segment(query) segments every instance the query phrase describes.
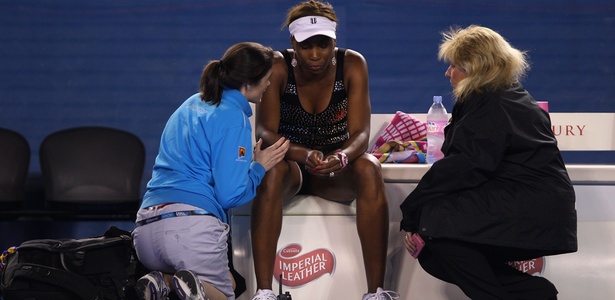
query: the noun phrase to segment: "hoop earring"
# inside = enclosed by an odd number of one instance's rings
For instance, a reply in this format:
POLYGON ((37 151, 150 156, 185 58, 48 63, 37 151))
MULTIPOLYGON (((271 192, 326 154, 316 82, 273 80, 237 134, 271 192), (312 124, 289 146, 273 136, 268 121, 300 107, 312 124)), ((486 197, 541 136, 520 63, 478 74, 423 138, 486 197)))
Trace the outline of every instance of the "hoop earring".
POLYGON ((335 66, 337 64, 337 60, 335 56, 334 56, 331 61, 332 61, 332 65, 335 66))
POLYGON ((297 65, 297 61, 295 57, 295 53, 293 53, 293 57, 291 61, 291 65, 294 69, 297 65))

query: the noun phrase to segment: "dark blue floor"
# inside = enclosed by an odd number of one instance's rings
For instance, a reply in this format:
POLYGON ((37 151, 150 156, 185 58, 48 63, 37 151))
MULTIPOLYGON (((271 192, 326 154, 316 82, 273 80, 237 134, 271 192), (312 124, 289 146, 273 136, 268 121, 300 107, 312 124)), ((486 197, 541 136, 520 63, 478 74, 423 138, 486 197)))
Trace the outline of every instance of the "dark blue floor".
MULTIPOLYGON (((80 238, 91 237, 103 235, 110 226, 114 226, 131 232, 134 227, 134 222, 125 217, 123 218, 99 216, 83 218, 76 216, 59 218, 55 217, 49 217, 44 214, 46 211, 50 211, 49 216, 53 216, 52 211, 44 201, 44 191, 40 174, 34 174, 29 176, 26 186, 26 193, 24 202, 20 204, 18 208, 9 208, 18 212, 18 215, 23 217, 0 217, 0 252, 5 250, 12 246, 19 246, 22 242, 27 240, 49 238, 49 239, 80 238), (19 213, 21 209, 26 215, 28 211, 44 212, 40 214, 33 216, 25 216, 19 213)), ((2 209, 10 209, 7 207, 2 207, 2 209)))

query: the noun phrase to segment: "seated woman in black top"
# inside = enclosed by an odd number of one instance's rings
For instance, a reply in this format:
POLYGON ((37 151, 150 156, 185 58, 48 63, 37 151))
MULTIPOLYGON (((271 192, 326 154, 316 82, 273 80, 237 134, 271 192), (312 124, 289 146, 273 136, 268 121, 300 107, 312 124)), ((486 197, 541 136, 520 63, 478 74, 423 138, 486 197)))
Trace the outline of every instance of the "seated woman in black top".
POLYGON ((252 209, 252 246, 257 287, 258 291, 254 299, 263 300, 276 300, 275 294, 271 291, 276 248, 281 229, 283 200, 289 199, 298 193, 312 194, 334 201, 348 202, 356 199, 357 213, 357 226, 362 248, 366 273, 367 289, 364 299, 377 299, 377 295, 394 294, 383 290, 389 229, 388 210, 380 164, 376 158, 366 153, 368 145, 371 113, 369 96, 367 63, 361 54, 355 51, 336 47, 336 16, 330 4, 315 1, 302 2, 290 10, 286 22, 291 34, 290 40, 292 48, 275 55, 271 83, 256 108, 256 135, 268 144, 284 137, 292 142, 284 160, 267 173, 258 190, 252 209))

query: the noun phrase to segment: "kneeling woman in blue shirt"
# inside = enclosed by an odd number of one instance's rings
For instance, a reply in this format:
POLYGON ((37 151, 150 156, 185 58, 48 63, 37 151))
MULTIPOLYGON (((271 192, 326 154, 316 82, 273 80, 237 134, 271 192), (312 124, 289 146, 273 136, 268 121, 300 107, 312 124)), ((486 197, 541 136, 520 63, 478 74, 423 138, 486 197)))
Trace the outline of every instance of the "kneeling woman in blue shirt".
POLYGON ((200 82, 200 92, 188 98, 170 117, 162 133, 159 150, 141 207, 137 214, 136 227, 133 233, 135 246, 139 259, 151 272, 140 279, 136 287, 140 299, 166 299, 172 287, 180 299, 235 299, 233 281, 229 271, 227 252, 227 241, 229 230, 227 215, 228 209, 248 203, 255 196, 257 187, 268 170, 282 160, 289 146, 289 142, 282 138, 270 147, 261 150, 262 141, 258 141, 253 150, 252 141, 252 132, 249 117, 253 114, 249 102, 258 103, 269 84, 273 55, 272 49, 256 43, 240 43, 230 47, 221 59, 209 62, 204 68, 200 82))

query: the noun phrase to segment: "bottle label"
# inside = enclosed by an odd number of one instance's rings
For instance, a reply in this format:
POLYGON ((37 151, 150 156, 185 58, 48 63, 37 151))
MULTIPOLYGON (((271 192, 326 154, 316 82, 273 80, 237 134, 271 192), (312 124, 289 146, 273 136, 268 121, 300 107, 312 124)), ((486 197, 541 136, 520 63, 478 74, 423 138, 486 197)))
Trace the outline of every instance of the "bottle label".
POLYGON ((430 133, 443 133, 444 131, 444 127, 447 125, 448 121, 443 121, 445 120, 441 121, 428 121, 426 125, 427 132, 430 133))

